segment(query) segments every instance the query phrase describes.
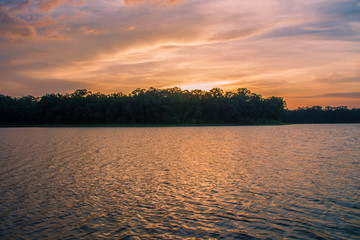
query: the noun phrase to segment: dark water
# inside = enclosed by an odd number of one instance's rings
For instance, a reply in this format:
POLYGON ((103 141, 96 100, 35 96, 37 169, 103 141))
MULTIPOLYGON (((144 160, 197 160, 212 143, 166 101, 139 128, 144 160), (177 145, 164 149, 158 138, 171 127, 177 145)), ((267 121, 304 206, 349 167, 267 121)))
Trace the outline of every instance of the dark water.
POLYGON ((228 127, 130 128, 22 128, 0 129, 0 239, 152 239, 223 239, 360 239, 360 124, 349 125, 312 125, 228 127))

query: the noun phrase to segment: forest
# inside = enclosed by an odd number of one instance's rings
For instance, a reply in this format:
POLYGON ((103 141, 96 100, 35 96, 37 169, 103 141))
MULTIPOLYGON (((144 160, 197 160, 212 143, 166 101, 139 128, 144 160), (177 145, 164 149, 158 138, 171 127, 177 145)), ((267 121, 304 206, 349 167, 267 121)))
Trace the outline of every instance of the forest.
POLYGON ((235 91, 224 91, 219 88, 214 88, 209 91, 197 90, 182 90, 177 87, 165 89, 152 88, 146 89, 138 88, 129 94, 115 93, 106 95, 98 92, 94 93, 85 89, 79 89, 69 94, 47 94, 41 97, 25 96, 18 98, 0 95, 0 125, 36 125, 81 124, 198 124, 241 125, 295 123, 319 123, 360 122, 360 109, 349 109, 345 107, 328 107, 324 109, 318 106, 310 108, 300 108, 296 110, 286 110, 286 102, 280 97, 265 98, 245 88, 240 88, 235 91))
POLYGON ((321 106, 314 106, 312 107, 305 107, 299 108, 295 110, 285 110, 282 120, 283 122, 296 124, 297 123, 360 123, 360 108, 356 108, 350 109, 346 106, 341 106, 335 107, 327 106, 324 108, 321 106))
POLYGON ((129 94, 115 93, 107 95, 99 93, 93 93, 85 89, 79 89, 70 94, 47 94, 38 98, 31 96, 16 98, 0 95, 0 124, 22 124, 27 125, 50 124, 263 124, 280 121, 285 108, 285 103, 281 97, 273 97, 265 99, 245 88, 238 89, 234 92, 225 92, 221 89, 215 88, 209 91, 197 90, 188 91, 176 87, 165 89, 150 88, 148 89, 136 89, 129 94))

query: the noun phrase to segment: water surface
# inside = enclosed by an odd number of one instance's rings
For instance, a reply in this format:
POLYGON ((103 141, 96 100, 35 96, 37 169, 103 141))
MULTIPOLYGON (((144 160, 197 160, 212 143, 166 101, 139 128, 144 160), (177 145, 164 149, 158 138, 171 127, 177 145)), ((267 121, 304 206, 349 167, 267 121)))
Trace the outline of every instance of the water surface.
POLYGON ((356 239, 360 234, 360 143, 360 124, 342 125, 300 125, 276 126, 208 127, 134 128, 4 128, 0 130, 0 239, 96 239, 102 238, 117 239, 184 239, 188 238, 243 239, 356 239))

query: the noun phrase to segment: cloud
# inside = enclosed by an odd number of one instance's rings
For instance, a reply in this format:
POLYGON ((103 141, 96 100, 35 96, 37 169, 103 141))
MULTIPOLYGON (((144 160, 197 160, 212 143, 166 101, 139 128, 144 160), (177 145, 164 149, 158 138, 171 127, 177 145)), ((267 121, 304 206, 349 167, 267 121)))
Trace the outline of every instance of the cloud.
POLYGON ((19 3, 15 5, 13 2, 13 4, 7 7, 0 6, 0 38, 8 38, 25 37, 29 37, 33 35, 34 34, 34 30, 30 25, 25 22, 20 21, 20 20, 13 16, 12 15, 13 12, 22 9, 22 7, 26 4, 24 3, 19 3))
MULTIPOLYGON (((315 80, 316 82, 326 84, 338 84, 342 83, 349 84, 353 84, 360 83, 360 72, 357 72, 355 71, 350 74, 338 74, 334 73, 324 74, 326 75, 315 80)), ((359 68, 360 66, 360 60, 359 62, 359 68)))
MULTIPOLYGON (((95 1, 58 0, 44 1, 1 1, 0 15, 0 46, 1 54, 0 71, 17 83, 19 92, 24 91, 27 82, 49 82, 46 87, 54 86, 65 89, 59 85, 63 80, 65 85, 69 82, 81 83, 95 91, 108 91, 126 89, 131 90, 138 87, 195 86, 207 87, 218 86, 230 90, 240 87, 246 87, 265 96, 277 95, 286 96, 313 96, 336 92, 352 92, 360 87, 357 75, 360 64, 359 51, 359 34, 358 29, 360 22, 356 15, 358 8, 355 0, 324 0, 302 1, 298 0, 240 1, 236 0, 128 1, 117 1, 113 0, 95 1)), ((0 77, 0 83, 7 81, 4 77, 0 77)), ((17 88, 13 85, 11 93, 17 88)))
POLYGON ((10 0, 0 0, 0 8, 6 8, 8 11, 13 12, 20 12, 27 9, 30 5, 30 0, 10 0))
POLYGON ((166 6, 166 5, 179 3, 182 1, 178 0, 124 0, 124 2, 125 6, 129 6, 139 4, 152 4, 158 6, 166 6))
POLYGON ((40 11, 48 11, 52 9, 60 6, 68 2, 65 0, 41 0, 37 2, 38 6, 40 11))
POLYGON ((348 92, 346 93, 330 93, 318 95, 312 96, 309 97, 311 98, 350 98, 355 99, 353 98, 360 99, 360 92, 348 92))
MULTIPOLYGON (((300 7, 293 19, 297 19, 297 16, 303 19, 295 24, 292 23, 279 28, 275 28, 265 37, 274 38, 292 37, 295 38, 300 37, 302 38, 307 37, 325 40, 360 41, 359 31, 357 31, 360 20, 358 16, 360 15, 360 9, 358 5, 358 0, 348 0, 340 1, 335 0, 331 1, 315 1, 309 5, 309 2, 304 2, 304 6, 300 7), (299 12, 301 16, 298 16, 299 12)), ((295 1, 289 1, 289 4, 295 1)), ((288 7, 286 8, 290 9, 292 8, 288 7)))
POLYGON ((40 11, 44 12, 45 11, 49 11, 55 8, 59 7, 63 5, 77 6, 81 6, 84 4, 84 0, 38 0, 37 3, 37 5, 40 11))
POLYGON ((64 34, 64 30, 68 30, 71 23, 80 13, 72 11, 53 13, 49 13, 50 10, 63 5, 72 6, 73 9, 80 6, 85 3, 83 1, 69 0, 56 0, 46 1, 42 0, 30 2, 29 0, 24 1, 1 1, 0 10, 0 37, 3 43, 9 40, 12 42, 16 41, 18 42, 24 39, 42 40, 45 39, 67 39, 66 34, 64 34))
POLYGON ((89 88, 92 86, 85 82, 75 81, 71 81, 67 79, 50 79, 46 78, 42 79, 36 79, 29 77, 21 75, 12 74, 5 80, 0 81, 0 89, 6 89, 6 92, 1 92, 0 94, 4 94, 16 97, 26 96, 27 95, 40 96, 44 95, 48 93, 62 93, 71 92, 76 89, 83 88, 89 88))

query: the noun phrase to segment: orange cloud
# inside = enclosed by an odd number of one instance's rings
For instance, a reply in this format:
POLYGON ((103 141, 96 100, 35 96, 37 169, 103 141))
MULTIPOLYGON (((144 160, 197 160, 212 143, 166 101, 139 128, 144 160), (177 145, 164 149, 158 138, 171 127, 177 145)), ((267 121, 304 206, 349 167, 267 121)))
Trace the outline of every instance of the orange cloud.
POLYGON ((52 9, 60 6, 68 2, 66 1, 68 0, 40 0, 38 3, 39 10, 42 11, 48 11, 52 9))
POLYGON ((37 3, 39 10, 43 12, 48 11, 66 4, 66 5, 75 6, 80 6, 84 5, 84 0, 39 0, 37 3))
POLYGON ((7 42, 6 48, 0 46, 1 55, 0 62, 0 87, 4 92, 23 94, 23 90, 33 82, 40 90, 28 93, 38 95, 55 90, 48 86, 60 86, 62 81, 69 87, 65 82, 80 83, 91 90, 109 92, 133 90, 135 88, 178 86, 185 88, 205 88, 220 87, 226 90, 233 90, 239 87, 245 87, 266 97, 274 95, 284 97, 291 109, 302 104, 323 104, 356 106, 353 95, 333 95, 329 93, 347 93, 356 92, 360 89, 359 70, 360 63, 358 22, 356 16, 348 17, 341 14, 355 12, 344 10, 357 7, 335 0, 314 0, 310 2, 294 0, 281 4, 276 0, 263 1, 205 0, 181 1, 141 0, 125 0, 125 5, 134 7, 123 7, 123 1, 59 1, 32 1, 29 9, 14 5, 3 7, 0 22, 0 43, 7 42), (158 6, 177 4, 171 8, 158 6), (43 88, 39 82, 48 82, 43 88), (346 8, 337 14, 337 9, 346 8))
POLYGON ((3 5, 0 4, 0 10, 2 10, 6 9, 6 11, 14 13, 20 12, 26 10, 30 5, 30 0, 25 0, 21 2, 16 1, 12 2, 11 1, 7 2, 3 5))
POLYGON ((68 4, 72 6, 81 6, 85 4, 85 1, 83 0, 68 0, 68 4))
POLYGON ((175 4, 180 2, 180 0, 124 0, 125 7, 126 6, 137 4, 154 4, 160 6, 168 5, 171 4, 175 4))
POLYGON ((0 38, 27 38, 33 36, 35 32, 34 28, 31 25, 24 21, 22 21, 15 17, 14 16, 17 12, 24 8, 29 3, 25 3, 25 4, 10 6, 12 7, 6 7, 0 6, 0 38))
POLYGON ((85 3, 81 0, 56 0, 46 1, 42 0, 33 2, 33 4, 28 0, 20 2, 7 2, 3 5, 0 5, 0 39, 8 39, 5 41, 0 42, 1 43, 7 42, 7 40, 14 42, 14 41, 19 42, 20 40, 31 39, 49 39, 69 39, 63 33, 70 30, 70 23, 82 15, 76 11, 70 14, 53 15, 45 12, 65 4, 70 6, 79 6, 85 3), (36 6, 39 8, 32 8, 36 6))
POLYGON ((33 28, 28 26, 24 26, 16 24, 4 24, 0 26, 0 37, 5 38, 13 39, 14 38, 27 38, 33 36, 34 36, 35 32, 33 28))

